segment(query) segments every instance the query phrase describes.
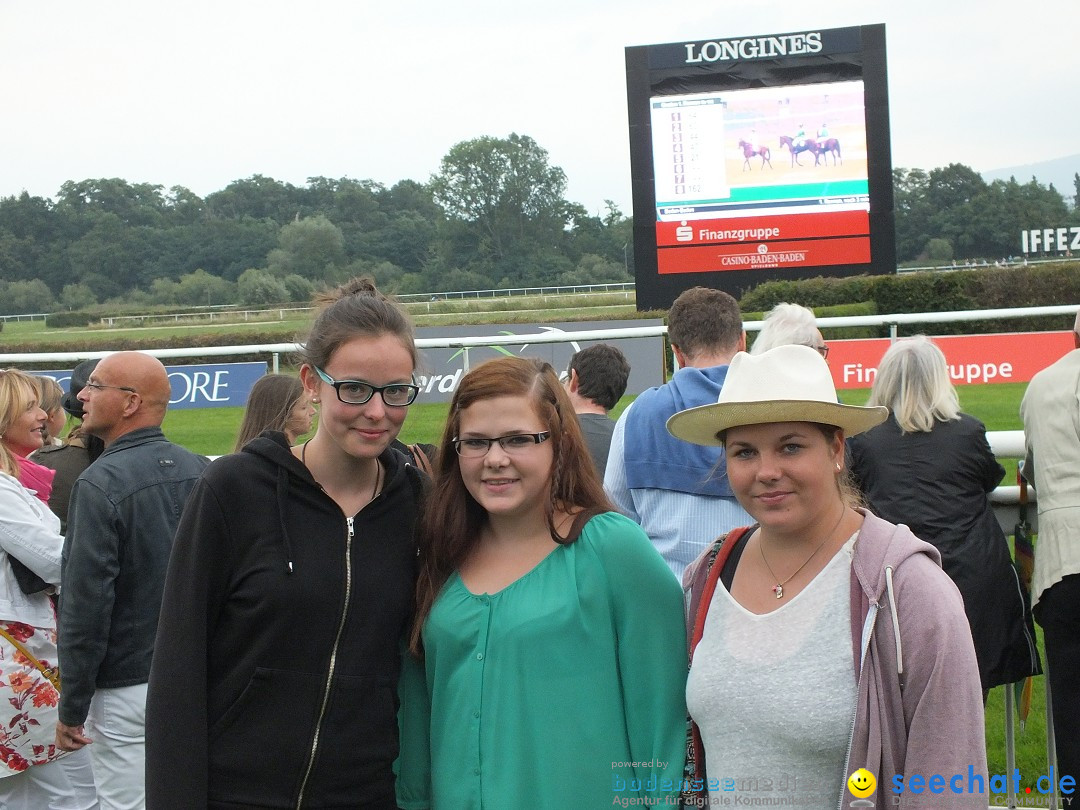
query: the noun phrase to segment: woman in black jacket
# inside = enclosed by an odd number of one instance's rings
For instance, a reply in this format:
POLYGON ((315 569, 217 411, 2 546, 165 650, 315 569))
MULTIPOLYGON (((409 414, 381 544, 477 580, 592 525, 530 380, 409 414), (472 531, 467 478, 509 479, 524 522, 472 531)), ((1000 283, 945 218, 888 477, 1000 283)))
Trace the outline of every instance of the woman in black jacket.
POLYGON ((398 753, 397 690, 402 644, 412 612, 417 548, 413 533, 421 487, 420 475, 391 445, 418 390, 411 377, 417 361, 411 326, 403 312, 366 282, 351 282, 325 299, 304 349, 300 379, 321 411, 317 433, 302 445, 290 447, 283 433, 268 432, 208 467, 186 505, 171 558, 148 693, 147 718, 147 807, 152 808, 395 808, 393 763, 398 753))
POLYGON ((1006 473, 989 448, 983 423, 961 412, 942 351, 922 335, 895 342, 881 359, 868 404, 889 406, 892 417, 881 425, 849 440, 850 468, 875 514, 889 521, 906 523, 917 536, 940 549, 942 565, 962 594, 973 637, 984 692, 997 685, 1015 682, 1041 672, 1029 606, 1020 586, 1003 532, 987 499, 1006 473))

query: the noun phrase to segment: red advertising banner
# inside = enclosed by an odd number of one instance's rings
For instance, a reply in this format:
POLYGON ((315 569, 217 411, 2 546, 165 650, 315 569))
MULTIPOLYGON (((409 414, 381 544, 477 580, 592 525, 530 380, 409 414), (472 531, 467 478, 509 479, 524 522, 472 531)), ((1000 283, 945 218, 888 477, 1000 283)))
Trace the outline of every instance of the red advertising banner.
MULTIPOLYGON (((1074 348, 1071 332, 1021 333, 932 337, 933 341, 945 355, 953 384, 970 384, 1027 382, 1039 371, 1055 362, 1074 348)), ((837 389, 869 388, 872 384, 881 358, 890 345, 889 338, 877 339, 828 341, 829 351, 828 361, 837 389)))
POLYGON ((794 267, 865 263, 870 262, 870 237, 857 237, 771 243, 727 244, 660 248, 657 252, 659 274, 729 271, 747 271, 794 267))
POLYGON ((841 236, 869 235, 869 217, 866 211, 850 210, 846 211, 816 211, 812 213, 743 217, 683 220, 675 222, 656 222, 657 247, 685 246, 720 243, 748 243, 754 245, 759 242, 841 236))

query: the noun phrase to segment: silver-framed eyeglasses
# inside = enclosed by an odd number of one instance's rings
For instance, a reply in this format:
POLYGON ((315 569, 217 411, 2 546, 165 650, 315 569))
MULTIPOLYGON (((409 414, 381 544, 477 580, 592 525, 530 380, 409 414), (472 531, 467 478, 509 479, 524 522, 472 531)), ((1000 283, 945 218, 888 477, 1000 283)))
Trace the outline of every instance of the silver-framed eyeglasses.
POLYGON ((519 433, 489 438, 480 437, 458 438, 453 439, 452 443, 459 456, 470 458, 477 458, 485 456, 489 451, 493 443, 498 443, 502 450, 511 455, 522 453, 535 446, 546 441, 551 436, 549 431, 534 433, 519 433))
POLYGON ((102 384, 97 382, 87 381, 84 386, 84 388, 98 391, 108 389, 120 390, 123 391, 136 394, 138 393, 135 388, 127 386, 121 386, 102 384))
POLYGON ((829 352, 829 346, 824 343, 820 345, 816 345, 812 347, 824 358, 822 359, 827 359, 829 352))
POLYGON ((378 392, 386 406, 401 407, 410 405, 416 398, 420 389, 416 384, 395 383, 383 386, 377 386, 360 380, 336 380, 320 368, 311 366, 323 381, 334 387, 339 401, 348 404, 361 405, 366 403, 378 392))

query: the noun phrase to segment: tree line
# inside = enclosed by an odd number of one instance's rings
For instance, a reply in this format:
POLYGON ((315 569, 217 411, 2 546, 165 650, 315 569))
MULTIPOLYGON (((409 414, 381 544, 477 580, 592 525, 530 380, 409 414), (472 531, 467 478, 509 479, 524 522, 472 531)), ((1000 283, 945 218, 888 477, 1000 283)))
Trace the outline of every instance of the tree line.
POLYGON ((1051 184, 1044 186, 1034 178, 1022 185, 1014 178, 987 183, 975 170, 961 164, 951 164, 928 172, 918 169, 894 168, 893 175, 897 257, 899 262, 943 262, 951 260, 995 260, 1020 254, 1020 231, 1026 228, 1051 227, 1080 223, 1080 174, 1074 174, 1073 206, 1051 184))
MULTIPOLYGON (((311 177, 303 187, 255 174, 201 198, 185 187, 128 182, 118 178, 64 182, 54 199, 23 194, 0 199, 0 312, 7 314, 88 308, 100 304, 197 306, 223 304, 258 305, 310 300, 313 289, 368 274, 385 290, 400 293, 632 281, 632 221, 610 200, 598 214, 566 199, 566 174, 531 137, 513 134, 506 138, 484 136, 453 145, 428 181, 402 180, 389 187, 368 179, 311 177)), ((899 169, 894 171, 898 257, 901 262, 970 256, 997 257, 1015 253, 1017 235, 1022 226, 1064 223, 1076 215, 1052 186, 996 181, 987 185, 972 168, 956 164, 930 171, 899 169)))

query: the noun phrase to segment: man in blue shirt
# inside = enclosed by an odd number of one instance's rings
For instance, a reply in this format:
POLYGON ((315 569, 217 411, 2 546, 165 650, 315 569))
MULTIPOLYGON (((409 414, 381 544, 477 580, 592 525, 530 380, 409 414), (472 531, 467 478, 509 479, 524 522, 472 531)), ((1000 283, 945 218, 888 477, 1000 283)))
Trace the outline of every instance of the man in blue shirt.
POLYGON ((734 497, 727 480, 724 449, 694 445, 674 438, 666 431, 666 419, 680 410, 716 402, 733 355, 747 346, 737 302, 725 292, 697 286, 682 293, 674 302, 668 314, 668 337, 679 368, 667 384, 643 392, 619 418, 612 438, 603 485, 619 509, 642 526, 677 578, 709 542, 733 528, 754 523, 734 497))

